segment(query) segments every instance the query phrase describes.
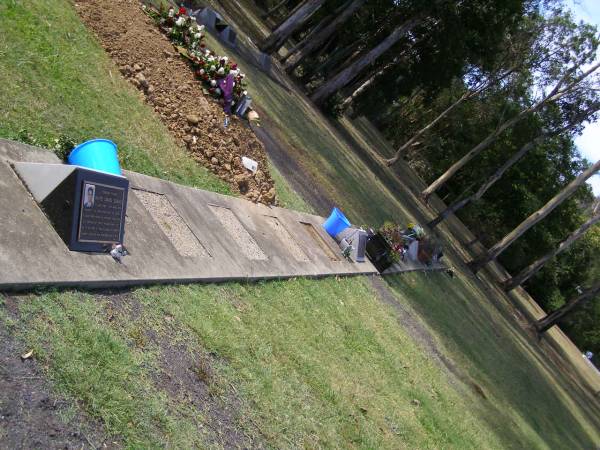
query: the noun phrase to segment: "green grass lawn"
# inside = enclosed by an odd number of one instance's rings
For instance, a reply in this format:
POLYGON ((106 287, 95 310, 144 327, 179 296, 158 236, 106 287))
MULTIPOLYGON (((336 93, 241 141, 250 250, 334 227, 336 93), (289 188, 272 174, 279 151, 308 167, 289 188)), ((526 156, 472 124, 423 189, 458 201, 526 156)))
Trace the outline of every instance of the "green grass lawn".
MULTIPOLYGON (((166 364, 175 348, 192 358, 199 383, 208 387, 211 402, 226 406, 235 398, 231 420, 252 442, 278 448, 592 448, 600 442, 597 425, 572 401, 568 385, 545 364, 541 355, 518 328, 491 305, 495 299, 464 273, 452 281, 444 275, 413 274, 389 280, 397 304, 421 317, 441 350, 460 369, 461 377, 445 370, 404 330, 392 305, 382 303, 368 278, 278 281, 253 284, 194 285, 137 289, 121 294, 93 294, 77 291, 40 293, 14 298, 0 295, 0 323, 10 328, 26 348, 34 348, 36 358, 58 390, 91 416, 100 418, 107 432, 117 437, 125 448, 186 448, 219 445, 220 439, 208 411, 169 391, 161 377, 172 369, 166 364), (203 362, 210 359, 214 373, 207 375, 203 362), (14 302, 14 315, 3 303, 14 302), (484 396, 472 387, 475 382, 484 396)), ((226 186, 194 162, 175 142, 132 87, 119 77, 116 68, 79 21, 69 0, 11 1, 0 3, 0 137, 16 137, 23 128, 44 143, 66 133, 80 140, 99 135, 117 141, 125 168, 207 189, 228 193, 226 186)), ((309 172, 357 223, 379 223, 385 219, 410 220, 415 216, 409 195, 398 199, 347 147, 342 138, 298 94, 286 92, 258 71, 246 66, 254 99, 282 131, 309 172)), ((288 207, 311 210, 274 170, 280 200, 288 207)))

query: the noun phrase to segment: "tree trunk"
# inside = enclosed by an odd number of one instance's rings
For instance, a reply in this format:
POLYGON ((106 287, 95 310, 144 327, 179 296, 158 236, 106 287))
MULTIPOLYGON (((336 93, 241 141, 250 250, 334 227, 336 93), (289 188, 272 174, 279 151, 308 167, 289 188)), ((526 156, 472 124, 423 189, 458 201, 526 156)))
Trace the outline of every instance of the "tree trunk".
POLYGON ((593 66, 584 72, 565 87, 563 86, 568 77, 572 74, 576 67, 570 69, 557 83, 552 90, 535 104, 528 108, 523 110, 512 118, 506 121, 458 161, 451 166, 448 170, 437 179, 426 189, 421 193, 422 197, 426 200, 456 173, 482 151, 491 145, 504 131, 513 126, 529 114, 538 111, 548 103, 555 101, 572 91, 581 81, 600 67, 600 62, 593 66))
MULTIPOLYGON (((358 40, 343 48, 335 47, 328 58, 324 60, 321 64, 313 66, 305 67, 307 74, 301 77, 301 81, 305 84, 307 84, 311 81, 316 78, 315 76, 320 73, 328 73, 331 67, 335 67, 345 61, 352 59, 355 54, 359 51, 358 48, 360 44, 358 40)), ((328 50, 329 44, 322 48, 323 52, 328 50)))
POLYGON ((378 78, 385 73, 389 69, 397 64, 398 60, 397 59, 387 64, 382 68, 370 74, 367 79, 363 81, 353 90, 352 94, 347 97, 341 104, 341 109, 344 110, 350 106, 356 99, 359 96, 369 88, 375 81, 378 78))
POLYGON ((299 8, 298 8, 275 30, 271 34, 260 46, 260 50, 266 53, 271 54, 277 51, 294 32, 315 12, 321 7, 325 0, 305 0, 299 8))
POLYGON ((349 83, 365 68, 372 63, 388 50, 416 25, 420 22, 420 19, 414 18, 408 20, 398 27, 378 45, 358 58, 355 62, 328 80, 311 95, 311 99, 317 104, 323 104, 327 98, 344 87, 349 83))
POLYGON ((432 121, 427 125, 418 131, 407 141, 400 147, 398 149, 394 156, 386 161, 386 165, 390 166, 397 162, 402 156, 404 152, 426 132, 438 123, 442 119, 469 97, 471 93, 467 92, 440 114, 432 121))
POLYGON ((287 50, 287 53, 283 56, 279 58, 280 63, 284 64, 292 55, 301 49, 323 29, 332 19, 332 18, 337 16, 336 12, 328 15, 323 19, 306 34, 302 39, 291 48, 287 50))
POLYGON ((512 231, 490 249, 482 256, 473 260, 469 264, 470 268, 475 272, 481 269, 486 263, 495 259, 525 232, 544 218, 570 196, 590 177, 600 170, 600 160, 582 173, 566 187, 541 208, 530 216, 512 231))
POLYGON ((426 189, 421 193, 422 197, 426 200, 453 176, 457 172, 480 153, 487 148, 507 129, 513 126, 531 112, 538 109, 542 106, 535 105, 539 107, 533 109, 533 107, 522 111, 514 117, 506 121, 490 134, 481 142, 473 148, 464 156, 460 160, 455 163, 448 169, 426 189))
POLYGON ((431 122, 421 129, 399 148, 393 158, 387 160, 386 162, 388 166, 390 166, 397 162, 402 156, 405 151, 412 146, 415 141, 420 138, 423 134, 436 125, 436 124, 464 101, 473 97, 479 94, 488 88, 502 81, 515 71, 515 66, 504 71, 501 71, 489 80, 470 91, 465 92, 461 97, 440 114, 431 122))
POLYGON ((597 214, 584 223, 581 227, 571 234, 568 238, 563 241, 552 251, 548 253, 531 264, 514 277, 510 278, 503 283, 503 287, 507 292, 522 284, 527 280, 534 275, 551 259, 566 250, 576 241, 587 232, 587 230, 600 221, 600 214, 597 214))
POLYGON ((538 333, 544 333, 553 326, 561 319, 568 315, 572 310, 600 294, 600 282, 596 282, 596 284, 565 304, 563 306, 535 322, 534 325, 538 333))
POLYGON ((287 15, 282 18, 277 22, 276 22, 274 27, 272 27, 272 30, 275 30, 279 28, 287 19, 295 14, 299 8, 300 8, 309 0, 301 0, 296 3, 296 5, 291 9, 292 10, 287 12, 287 15))
POLYGON ((434 228, 449 216, 455 213, 468 204, 478 200, 503 176, 506 171, 521 159, 536 145, 543 140, 546 136, 541 136, 526 144, 516 153, 502 166, 479 188, 477 192, 472 195, 461 200, 458 200, 448 207, 435 219, 428 223, 429 228, 434 228))
POLYGON ((261 15, 262 20, 263 19, 266 19, 282 7, 290 1, 291 0, 282 0, 282 1, 269 10, 265 13, 261 15))
POLYGON ((332 13, 328 15, 323 19, 299 42, 290 49, 288 51, 280 60, 281 63, 285 63, 292 55, 303 48, 313 38, 327 26, 330 24, 333 19, 343 12, 346 7, 353 0, 346 0, 348 2, 339 7, 332 13))
POLYGON ((308 36, 295 48, 291 50, 285 58, 289 60, 285 66, 285 70, 290 73, 309 55, 315 50, 321 47, 335 32, 339 27, 352 17, 353 14, 364 4, 366 0, 352 0, 345 4, 340 14, 335 14, 336 16, 328 25, 316 33, 308 36), (293 56, 291 55, 297 53, 293 56))

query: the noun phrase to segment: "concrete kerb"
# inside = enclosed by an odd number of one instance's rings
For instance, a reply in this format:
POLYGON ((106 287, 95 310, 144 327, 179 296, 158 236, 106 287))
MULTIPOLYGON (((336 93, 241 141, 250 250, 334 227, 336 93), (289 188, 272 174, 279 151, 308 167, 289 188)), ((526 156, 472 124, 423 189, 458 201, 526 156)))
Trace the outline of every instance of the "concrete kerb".
POLYGON ((125 246, 131 251, 122 264, 118 264, 109 255, 70 252, 52 227, 31 194, 10 165, 20 162, 60 163, 53 153, 14 142, 0 139, 0 214, 4 219, 0 225, 0 290, 23 290, 45 286, 58 287, 81 287, 93 289, 153 284, 272 280, 299 277, 343 276, 373 274, 378 273, 370 262, 356 263, 344 259, 335 241, 320 227, 325 218, 280 208, 254 204, 245 200, 187 187, 132 172, 124 172, 130 183, 129 201, 126 220, 125 246), (132 191, 137 189, 166 196, 177 213, 210 254, 210 258, 183 256, 165 234, 153 216, 132 191), (234 229, 242 233, 242 239, 252 240, 266 258, 254 259, 240 250, 239 241, 212 210, 223 207, 233 217, 234 229), (289 235, 309 257, 308 262, 295 256, 283 241, 289 235), (268 223, 274 216, 286 233, 277 233, 268 223), (321 248, 325 241, 327 248, 321 248))

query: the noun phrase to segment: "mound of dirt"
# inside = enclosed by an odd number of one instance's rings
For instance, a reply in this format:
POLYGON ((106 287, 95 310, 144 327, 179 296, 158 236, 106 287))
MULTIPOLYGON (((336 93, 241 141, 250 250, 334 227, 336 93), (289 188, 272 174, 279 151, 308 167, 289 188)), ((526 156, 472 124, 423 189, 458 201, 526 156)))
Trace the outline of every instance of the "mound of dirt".
POLYGON ((228 127, 224 127, 225 114, 219 102, 205 96, 200 82, 196 80, 192 70, 149 17, 145 15, 139 2, 123 0, 79 0, 75 5, 83 21, 96 35, 102 45, 119 67, 121 74, 143 93, 144 97, 175 137, 188 148, 195 159, 231 185, 248 199, 266 204, 277 204, 273 181, 268 170, 267 157, 264 147, 244 121, 233 116, 228 127), (243 167, 240 159, 244 155, 259 162, 259 170, 254 174, 243 167))

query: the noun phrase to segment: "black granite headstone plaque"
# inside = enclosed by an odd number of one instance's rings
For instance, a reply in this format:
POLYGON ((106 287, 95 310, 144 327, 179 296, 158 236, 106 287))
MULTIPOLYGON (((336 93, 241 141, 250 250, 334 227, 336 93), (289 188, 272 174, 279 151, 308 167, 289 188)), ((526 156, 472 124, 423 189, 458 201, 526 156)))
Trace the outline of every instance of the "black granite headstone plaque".
POLYGON ((80 209, 80 213, 78 235, 78 242, 116 243, 121 241, 121 220, 124 203, 125 192, 123 188, 96 183, 84 180, 83 188, 82 203, 80 209))
POLYGON ((79 167, 68 177, 42 202, 42 206, 59 234, 68 246, 70 250, 88 252, 109 252, 114 244, 123 244, 125 218, 129 183, 126 178, 79 167))

